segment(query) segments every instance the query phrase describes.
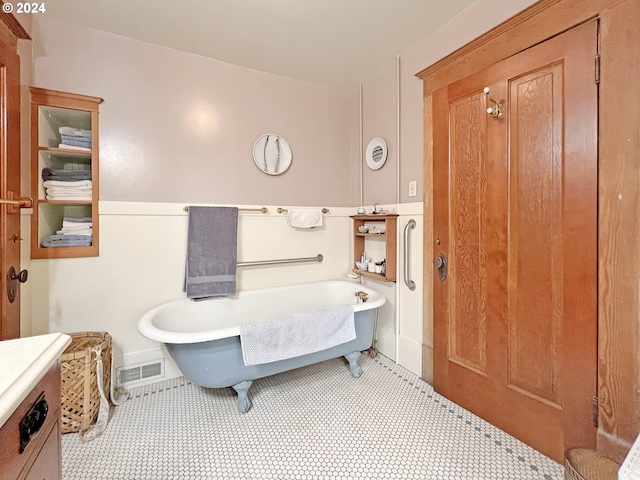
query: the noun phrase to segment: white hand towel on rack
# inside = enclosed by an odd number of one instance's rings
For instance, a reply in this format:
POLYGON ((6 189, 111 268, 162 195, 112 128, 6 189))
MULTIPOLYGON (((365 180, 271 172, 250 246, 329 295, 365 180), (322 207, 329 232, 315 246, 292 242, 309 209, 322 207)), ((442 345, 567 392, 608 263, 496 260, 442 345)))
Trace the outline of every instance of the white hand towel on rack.
POLYGON ((296 228, 311 228, 318 227, 323 225, 323 212, 319 209, 291 209, 287 211, 287 220, 290 226, 296 228))

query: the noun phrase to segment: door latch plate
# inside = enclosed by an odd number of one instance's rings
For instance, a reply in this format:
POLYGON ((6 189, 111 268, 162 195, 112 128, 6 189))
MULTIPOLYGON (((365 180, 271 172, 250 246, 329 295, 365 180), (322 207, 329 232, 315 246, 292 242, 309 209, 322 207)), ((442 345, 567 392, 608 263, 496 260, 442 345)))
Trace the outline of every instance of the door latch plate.
POLYGON ((439 279, 442 283, 446 280, 448 271, 447 259, 443 252, 436 258, 434 263, 437 269, 439 279))

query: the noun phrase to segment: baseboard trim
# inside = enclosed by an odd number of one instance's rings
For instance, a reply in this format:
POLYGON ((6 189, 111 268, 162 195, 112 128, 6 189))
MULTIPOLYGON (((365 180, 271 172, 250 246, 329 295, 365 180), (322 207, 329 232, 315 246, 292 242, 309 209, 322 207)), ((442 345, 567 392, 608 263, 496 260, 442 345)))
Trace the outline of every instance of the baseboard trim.
POLYGON ((406 368, 418 376, 422 377, 422 345, 414 340, 399 334, 398 341, 397 363, 403 367, 406 368))

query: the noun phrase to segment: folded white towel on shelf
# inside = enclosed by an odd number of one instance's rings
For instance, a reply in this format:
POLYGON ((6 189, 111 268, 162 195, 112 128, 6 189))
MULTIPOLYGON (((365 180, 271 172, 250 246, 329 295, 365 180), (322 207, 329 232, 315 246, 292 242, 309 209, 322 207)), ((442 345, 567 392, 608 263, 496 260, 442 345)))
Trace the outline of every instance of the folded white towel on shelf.
POLYGON ((84 230, 85 228, 89 228, 93 227, 93 223, 76 223, 70 224, 67 222, 62 221, 62 228, 65 230, 84 230))
POLYGON ((87 228, 85 229, 81 229, 68 231, 65 229, 63 229, 56 231, 56 234, 61 235, 92 235, 92 228, 87 228))
POLYGON ((323 222, 323 214, 320 209, 302 208, 300 209, 289 209, 287 212, 287 220, 290 226, 296 228, 313 228, 322 226, 323 222))
POLYGON ((62 228, 55 233, 58 235, 92 235, 92 217, 63 217, 62 228))
POLYGON ((75 226, 65 226, 63 223, 62 229, 63 231, 68 232, 90 230, 92 229, 92 224, 87 224, 75 226))
POLYGON ((91 152, 91 148, 69 145, 68 144, 60 143, 58 147, 58 148, 63 149, 77 150, 80 151, 91 152))
POLYGON ((63 217, 63 226, 68 225, 76 225, 80 223, 88 224, 92 224, 92 217, 63 217))
POLYGON ((61 228, 65 231, 72 231, 76 230, 78 231, 86 229, 90 229, 92 228, 92 224, 91 223, 87 224, 74 226, 69 226, 67 223, 66 225, 63 221, 63 224, 61 228))
POLYGON ((270 319, 266 321, 247 322, 240 325, 240 335, 243 358, 245 365, 254 365, 272 362, 316 352, 354 340, 356 336, 353 306, 345 304, 313 311, 282 316, 270 319))
POLYGON ((87 194, 91 195, 92 187, 76 187, 72 188, 56 187, 51 187, 46 189, 46 193, 50 195, 65 194, 80 194, 84 195, 87 194))
POLYGON ((89 192, 85 195, 80 192, 76 193, 68 193, 62 194, 58 193, 53 195, 47 194, 46 197, 47 200, 70 200, 87 201, 91 201, 92 197, 91 192, 89 192))
POLYGON ((66 188, 73 187, 92 187, 92 181, 90 180, 66 181, 56 180, 47 180, 42 183, 45 188, 54 187, 62 187, 66 188))

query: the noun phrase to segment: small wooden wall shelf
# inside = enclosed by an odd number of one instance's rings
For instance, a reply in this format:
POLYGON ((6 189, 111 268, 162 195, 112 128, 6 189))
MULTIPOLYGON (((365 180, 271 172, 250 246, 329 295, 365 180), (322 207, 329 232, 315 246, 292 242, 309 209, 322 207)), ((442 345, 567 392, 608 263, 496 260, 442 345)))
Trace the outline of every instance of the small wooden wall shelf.
POLYGON ((396 282, 397 232, 397 214, 388 214, 384 215, 376 214, 370 214, 368 215, 354 215, 349 217, 353 219, 354 251, 354 268, 355 262, 360 260, 362 252, 365 251, 365 242, 367 238, 384 240, 385 244, 386 274, 384 274, 360 271, 364 277, 385 282, 396 282), (361 233, 358 228, 365 225, 384 226, 384 233, 361 233))

